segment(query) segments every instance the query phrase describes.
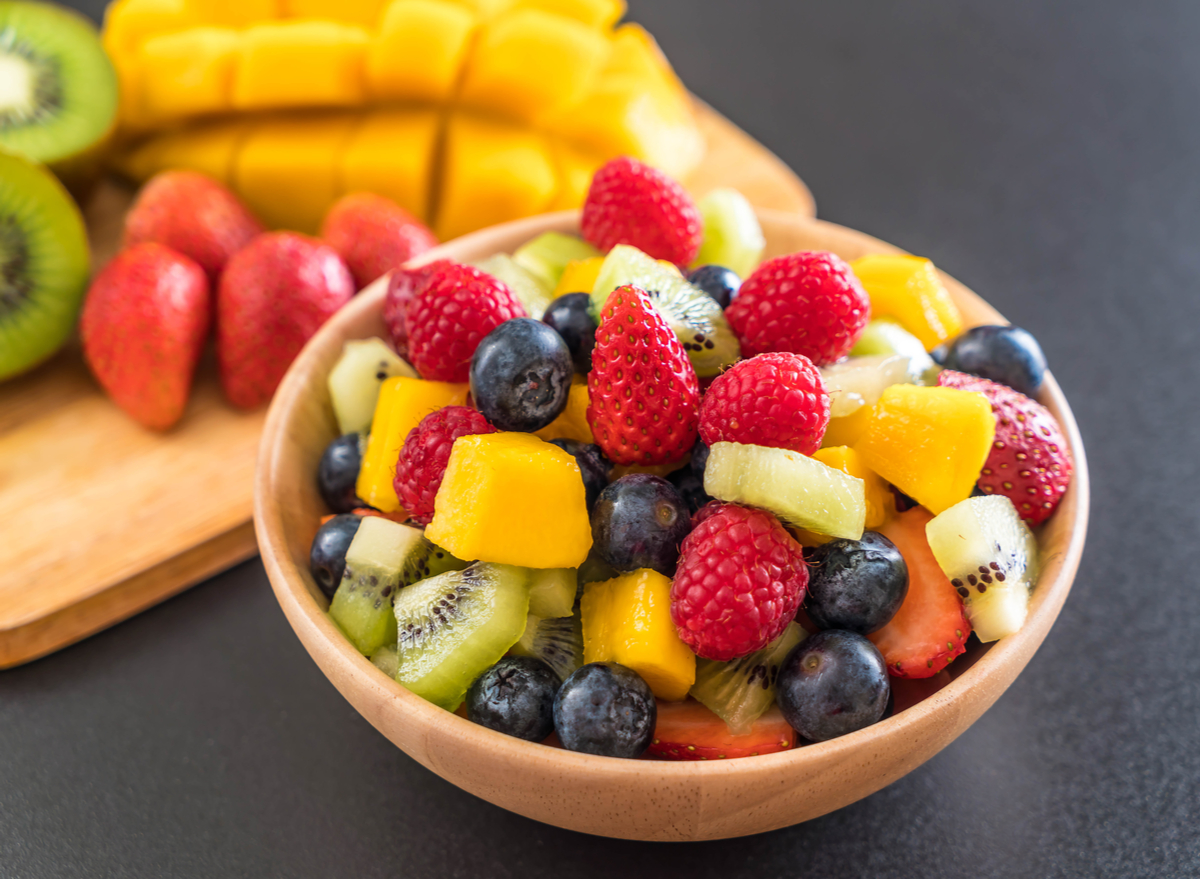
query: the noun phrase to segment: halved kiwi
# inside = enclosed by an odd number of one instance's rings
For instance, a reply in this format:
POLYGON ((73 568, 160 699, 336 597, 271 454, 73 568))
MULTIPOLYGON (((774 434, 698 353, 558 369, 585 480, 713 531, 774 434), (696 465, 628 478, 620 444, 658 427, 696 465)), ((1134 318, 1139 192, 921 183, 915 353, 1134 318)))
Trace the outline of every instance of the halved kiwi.
POLYGON ((0 380, 22 372, 45 360, 62 346, 73 329, 86 288, 89 269, 89 254, 84 223, 78 209, 59 181, 42 168, 16 156, 0 154, 0 380))
POLYGON ((94 24, 74 11, 42 2, 0 2, 0 149, 49 165, 69 186, 81 182, 98 164, 98 149, 113 127, 118 104, 118 89, 115 71, 102 47, 94 24))

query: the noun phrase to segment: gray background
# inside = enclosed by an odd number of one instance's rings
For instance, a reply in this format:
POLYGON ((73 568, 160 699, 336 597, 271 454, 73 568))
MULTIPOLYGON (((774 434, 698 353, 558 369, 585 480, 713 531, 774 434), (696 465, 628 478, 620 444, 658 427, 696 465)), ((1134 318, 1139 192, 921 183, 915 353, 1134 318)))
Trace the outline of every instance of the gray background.
POLYGON ((620 843, 538 825, 465 795, 405 758, 345 703, 302 650, 276 606, 259 562, 250 562, 95 638, 0 677, 0 873, 6 876, 448 876, 1175 877, 1200 875, 1200 679, 1196 454, 1199 297, 1200 4, 1193 2, 966 0, 962 2, 634 2, 632 16, 652 29, 689 86, 796 167, 815 192, 821 214, 933 258, 1039 337, 1075 410, 1090 454, 1095 499, 1089 545, 1071 598, 1042 650, 998 704, 940 756, 872 798, 805 825, 743 840, 684 845, 620 843))

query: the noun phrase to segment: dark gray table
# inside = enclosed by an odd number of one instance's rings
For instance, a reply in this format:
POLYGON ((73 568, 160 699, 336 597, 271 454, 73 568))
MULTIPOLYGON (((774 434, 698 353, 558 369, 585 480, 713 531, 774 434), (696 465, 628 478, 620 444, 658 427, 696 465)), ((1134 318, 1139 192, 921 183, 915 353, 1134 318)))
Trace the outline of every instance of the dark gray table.
POLYGON ((1040 338, 1077 415, 1089 450, 1094 490, 1092 534, 1073 594, 1045 645, 1010 691, 973 728, 927 765, 869 799, 806 825, 742 840, 690 845, 635 844, 588 837, 536 824, 465 795, 404 757, 350 708, 305 655, 275 604, 259 562, 248 563, 120 626, 22 669, 0 673, 0 874, 7 876, 446 876, 1179 877, 1200 875, 1200 561, 1197 463, 1200 294, 1200 3, 1107 0, 922 2, 634 2, 633 15, 652 29, 690 87, 781 155, 812 185, 822 215, 930 256, 1040 338))

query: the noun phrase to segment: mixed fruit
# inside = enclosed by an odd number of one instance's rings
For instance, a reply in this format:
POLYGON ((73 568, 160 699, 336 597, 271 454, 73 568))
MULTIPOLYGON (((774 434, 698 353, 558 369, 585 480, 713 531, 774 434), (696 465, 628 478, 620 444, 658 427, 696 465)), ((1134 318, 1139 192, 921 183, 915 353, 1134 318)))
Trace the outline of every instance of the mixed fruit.
POLYGON ((584 202, 580 237, 551 232, 475 266, 439 260, 391 274, 383 315, 389 338, 348 342, 328 381, 339 432, 321 458, 316 481, 330 511, 312 542, 311 570, 337 626, 364 656, 417 695, 497 731, 592 754, 667 759, 725 759, 780 751, 859 730, 937 690, 972 636, 986 643, 1017 632, 1025 620, 1039 565, 1036 528, 1058 507, 1073 474, 1069 447, 1055 418, 1036 399, 1046 366, 1030 334, 1010 326, 968 328, 930 261, 906 255, 873 254, 849 264, 829 252, 799 252, 765 260, 762 232, 744 197, 726 189, 695 203, 672 178, 625 156, 597 171, 584 202))

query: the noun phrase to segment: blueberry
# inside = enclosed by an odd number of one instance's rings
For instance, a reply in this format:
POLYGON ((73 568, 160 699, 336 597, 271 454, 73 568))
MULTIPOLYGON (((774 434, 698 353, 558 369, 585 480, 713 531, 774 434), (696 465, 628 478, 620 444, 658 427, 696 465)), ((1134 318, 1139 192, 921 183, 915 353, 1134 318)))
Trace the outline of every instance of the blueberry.
POLYGON ((595 335, 598 325, 591 312, 591 297, 589 293, 578 292, 563 295, 551 302, 544 313, 542 319, 545 324, 553 329, 562 337, 570 352, 576 372, 587 375, 592 367, 592 353, 595 343, 595 335))
POLYGON ((743 280, 732 270, 723 266, 712 264, 697 267, 689 274, 688 281, 705 292, 724 309, 728 307, 738 294, 743 280))
POLYGON ((530 657, 511 656, 503 658, 473 682, 466 695, 467 717, 473 722, 505 734, 530 741, 543 741, 554 729, 553 706, 561 681, 557 674, 542 660, 530 657))
POLYGON ((690 513, 687 505, 673 486, 663 478, 646 474, 635 473, 624 476, 609 484, 601 493, 592 513, 592 529, 595 549, 606 562, 619 571, 631 571, 641 568, 651 568, 667 576, 674 576, 681 543, 690 531, 690 513))
POLYGON ((362 521, 359 516, 350 514, 341 514, 333 517, 321 526, 313 540, 310 551, 310 570, 318 586, 325 595, 331 599, 341 582, 345 566, 346 553, 362 521))
POLYGON ((689 468, 694 475, 703 481, 710 452, 710 447, 701 440, 697 440, 692 449, 691 456, 689 463, 689 468))
POLYGON ((979 326, 966 331, 953 340, 947 348, 943 364, 946 368, 975 375, 1004 384, 1025 395, 1035 397, 1041 386, 1046 369, 1046 360, 1037 340, 1024 329, 1010 326, 979 326))
POLYGON ((785 720, 804 738, 815 742, 826 741, 871 725, 882 717, 888 705, 890 686, 885 661, 876 647, 863 635, 843 630, 828 630, 810 636, 794 648, 780 667, 777 680, 777 702, 785 720))
POLYGON ((898 611, 908 591, 909 576, 906 563, 897 548, 887 537, 872 531, 865 531, 860 540, 836 539, 816 548, 809 557, 810 577, 804 606, 809 616, 820 629, 843 629, 864 635, 882 628, 898 611))
POLYGON ((644 680, 635 671, 615 663, 591 663, 581 667, 564 682, 555 699, 553 709, 555 730, 561 744, 568 750, 605 756, 632 758, 640 757, 651 743, 657 719, 657 709, 654 695, 644 680))
POLYGON ((324 450, 318 466, 318 487, 321 495, 330 510, 336 513, 346 513, 362 505, 356 495, 355 490, 365 445, 365 438, 360 433, 350 433, 334 439, 324 450))
POLYGON ((586 444, 572 439, 556 439, 550 441, 573 456, 579 467, 585 488, 587 510, 591 512, 600 494, 607 485, 612 466, 611 462, 603 453, 599 446, 594 444, 586 444))
POLYGON ((472 358, 470 370, 470 389, 476 407, 498 430, 533 432, 551 423, 565 409, 573 371, 570 353, 563 339, 547 325, 529 318, 518 318, 502 322, 481 341, 472 358))
POLYGON ((713 499, 704 491, 703 478, 698 476, 687 466, 668 475, 667 479, 675 488, 686 504, 689 511, 693 514, 706 504, 713 499))

